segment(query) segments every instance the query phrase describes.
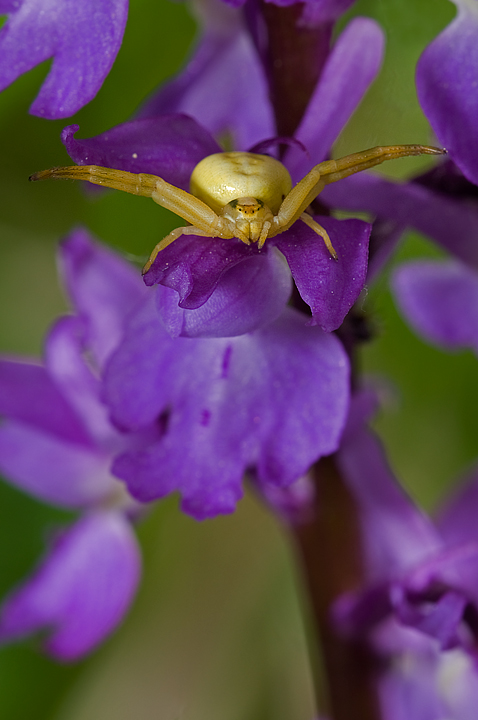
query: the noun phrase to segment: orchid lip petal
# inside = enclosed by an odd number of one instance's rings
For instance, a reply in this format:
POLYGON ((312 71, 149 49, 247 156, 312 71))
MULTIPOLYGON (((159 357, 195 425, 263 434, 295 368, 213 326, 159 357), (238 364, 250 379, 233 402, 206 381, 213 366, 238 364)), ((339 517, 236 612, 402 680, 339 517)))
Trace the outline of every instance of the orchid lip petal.
POLYGON ((141 452, 128 452, 118 456, 113 466, 113 474, 127 481, 129 491, 139 500, 146 501, 179 490, 183 498, 183 509, 200 519, 233 510, 242 493, 241 482, 245 468, 256 467, 260 481, 286 486, 303 475, 317 458, 336 449, 343 426, 348 400, 348 360, 340 343, 334 336, 306 326, 306 317, 287 308, 277 320, 252 333, 233 338, 171 338, 162 330, 152 302, 140 312, 130 326, 123 343, 111 360, 105 378, 106 399, 111 409, 113 420, 122 428, 140 429, 167 413, 164 436, 141 452), (185 436, 189 447, 187 455, 182 451, 185 436), (310 400, 315 394, 321 402, 310 400))

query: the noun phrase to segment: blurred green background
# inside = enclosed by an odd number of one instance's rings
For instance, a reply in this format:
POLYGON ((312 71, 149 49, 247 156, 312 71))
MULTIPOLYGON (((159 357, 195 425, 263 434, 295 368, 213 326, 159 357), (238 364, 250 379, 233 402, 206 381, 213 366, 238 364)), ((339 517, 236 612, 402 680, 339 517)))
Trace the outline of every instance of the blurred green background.
MULTIPOLYGON (((176 720, 183 717, 194 720, 311 720, 313 709, 311 683, 292 552, 284 531, 252 497, 246 497, 235 516, 199 524, 179 514, 175 498, 160 504, 139 530, 144 552, 144 581, 133 609, 122 628, 89 659, 75 666, 60 666, 41 656, 34 641, 0 650, 0 717, 10 720, 176 720)), ((56 277, 55 251, 58 240, 77 224, 86 225, 94 234, 121 252, 144 256, 175 224, 175 217, 148 200, 110 192, 91 199, 75 183, 28 184, 31 172, 70 162, 58 137, 64 124, 79 123, 81 137, 93 136, 129 118, 143 99, 162 81, 179 70, 193 43, 195 27, 185 4, 159 0, 132 0, 125 39, 115 65, 97 97, 72 120, 52 122, 29 116, 27 110, 48 70, 48 63, 25 75, 0 96, 1 153, 0 180, 0 350, 11 355, 39 355, 46 328, 67 307, 56 277)), ((426 346, 409 331, 394 309, 385 275, 368 293, 365 303, 377 329, 377 340, 365 348, 361 360, 364 371, 380 379, 385 405, 376 425, 387 446, 393 467, 414 497, 430 509, 476 456, 476 409, 478 405, 475 358, 470 352, 451 356, 426 346)), ((343 21, 359 14, 375 17, 386 30, 387 48, 383 71, 337 144, 336 156, 378 144, 432 142, 431 132, 416 100, 413 69, 422 50, 452 18, 456 7, 447 0, 359 0, 343 21)), ((28 572, 42 551, 48 532, 66 514, 39 504, 5 484, 0 485, 0 592, 1 596, 28 572)), ((419 255, 436 256, 440 254, 426 239, 411 233, 404 239, 396 261, 419 255)), ((425 160, 409 159, 380 169, 387 176, 403 177, 427 165, 425 160)))

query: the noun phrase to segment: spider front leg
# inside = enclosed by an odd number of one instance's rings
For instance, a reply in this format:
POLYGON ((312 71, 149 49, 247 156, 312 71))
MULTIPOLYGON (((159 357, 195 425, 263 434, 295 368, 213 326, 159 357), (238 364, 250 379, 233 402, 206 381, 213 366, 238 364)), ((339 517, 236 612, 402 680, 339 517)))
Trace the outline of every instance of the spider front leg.
POLYGON ((164 249, 182 235, 193 235, 209 237, 215 237, 208 231, 204 231, 197 227, 194 226, 178 227, 172 231, 159 242, 152 251, 148 260, 142 270, 142 275, 144 275, 148 272, 155 260, 159 252, 164 249))
POLYGON ((33 181, 48 179, 70 179, 87 181, 100 186, 121 190, 128 193, 152 198, 156 203, 170 210, 192 224, 206 231, 210 230, 213 237, 226 229, 224 221, 205 203, 189 193, 168 183, 158 176, 146 174, 138 174, 97 166, 70 166, 56 168, 36 173, 29 178, 33 181))
POLYGON ((133 194, 152 198, 156 203, 178 215, 186 221, 191 223, 192 227, 177 228, 157 244, 143 270, 143 274, 149 269, 158 253, 183 234, 195 234, 208 237, 215 237, 234 238, 237 234, 235 229, 227 219, 219 216, 205 203, 191 194, 170 184, 158 176, 146 174, 138 174, 97 166, 67 166, 39 172, 31 176, 30 180, 34 181, 48 179, 70 179, 87 181, 102 186, 120 190, 133 194))
POLYGON ((447 153, 446 149, 442 149, 431 146, 413 145, 398 145, 396 146, 379 146, 360 152, 352 154, 336 160, 324 161, 314 168, 319 170, 321 177, 324 186, 340 180, 354 174, 370 168, 389 160, 397 159, 409 156, 416 156, 425 154, 436 155, 442 155, 447 153))
POLYGON ((290 192, 283 201, 277 214, 274 218, 272 227, 269 233, 270 238, 290 228, 295 221, 300 218, 316 232, 322 236, 331 254, 335 257, 335 253, 325 230, 311 219, 304 218, 303 214, 305 210, 326 185, 382 163, 387 160, 396 159, 403 157, 426 154, 437 155, 447 154, 445 150, 430 146, 414 145, 399 145, 395 146, 380 146, 361 152, 352 154, 337 160, 325 161, 315 166, 290 192))

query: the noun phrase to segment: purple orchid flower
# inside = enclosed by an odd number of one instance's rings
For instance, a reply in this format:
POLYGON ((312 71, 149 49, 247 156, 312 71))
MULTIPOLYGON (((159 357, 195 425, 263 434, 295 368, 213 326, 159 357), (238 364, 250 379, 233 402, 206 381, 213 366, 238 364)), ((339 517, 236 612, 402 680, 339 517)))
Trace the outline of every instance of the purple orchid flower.
POLYGON ((392 720, 417 720, 446 717, 468 720, 475 716, 478 693, 478 668, 476 654, 476 643, 478 600, 478 535, 475 519, 478 508, 478 475, 475 471, 463 488, 444 508, 434 523, 419 510, 405 494, 394 478, 377 439, 366 426, 365 420, 371 409, 370 397, 363 395, 355 399, 337 459, 343 477, 357 505, 362 532, 366 587, 340 597, 335 605, 333 615, 340 630, 347 635, 365 639, 378 658, 377 680, 384 718, 392 720), (447 682, 447 673, 454 679, 447 682))
POLYGON ((60 256, 63 276, 77 314, 61 318, 53 327, 46 340, 44 363, 0 359, 0 412, 3 418, 0 428, 0 470, 11 483, 42 501, 81 512, 81 518, 54 538, 49 550, 34 573, 5 600, 0 610, 0 643, 9 642, 39 631, 47 631, 46 650, 58 659, 68 661, 77 659, 94 648, 119 624, 132 601, 140 576, 140 553, 130 521, 140 508, 109 469, 114 455, 130 446, 137 447, 145 438, 121 435, 111 424, 100 396, 101 385, 92 365, 100 372, 120 338, 127 314, 143 296, 145 290, 133 270, 109 252, 94 244, 84 231, 75 231, 62 246, 60 256))
MULTIPOLYGON (((337 263, 331 258, 321 239, 303 223, 296 223, 287 231, 268 241, 260 252, 256 246, 247 246, 239 241, 183 236, 160 253, 144 279, 148 285, 161 284, 175 291, 179 297, 175 307, 170 295, 162 293, 159 297, 167 299, 160 313, 173 334, 192 337, 203 336, 235 335, 256 329, 278 317, 287 299, 287 282, 275 247, 285 256, 300 294, 312 311, 312 324, 319 324, 327 333, 338 328, 362 290, 366 273, 370 225, 358 220, 341 221, 319 217, 329 234, 341 260, 337 263), (254 283, 242 281, 250 275, 255 277, 254 283), (206 322, 209 317, 214 318, 210 328, 206 322), (217 322, 218 312, 223 319, 223 324, 217 322), (196 310, 204 308, 201 319, 196 310)), ((191 118, 175 114, 149 117, 123 124, 95 138, 80 140, 74 139, 75 125, 63 131, 63 141, 72 159, 79 164, 95 164, 124 170, 154 174, 183 189, 188 189, 190 174, 201 158, 220 150, 213 138, 191 118)), ((383 38, 378 26, 371 20, 359 17, 348 26, 333 49, 299 131, 299 140, 309 144, 313 156, 305 164, 292 152, 287 153, 285 161, 294 173, 305 172, 322 159, 378 70, 382 56, 383 38)), ((174 108, 187 106, 190 90, 190 83, 174 85, 174 108)), ((196 78, 195 89, 208 76, 200 73, 196 78)), ((206 108, 197 106, 202 121, 207 117, 206 108)), ((210 126, 215 127, 214 111, 210 126)))
POLYGON ((96 95, 109 72, 120 48, 128 12, 128 0, 84 0, 80 3, 73 0, 0 0, 0 14, 8 14, 8 20, 0 32, 0 90, 4 89, 20 76, 40 63, 53 58, 52 67, 37 97, 30 108, 32 114, 51 119, 65 118, 74 114, 96 95))
POLYGON ((155 422, 164 434, 144 449, 125 451, 113 463, 113 473, 126 481, 131 494, 143 503, 178 490, 182 496, 181 509, 199 519, 231 512, 242 495, 242 476, 247 469, 262 483, 285 489, 301 477, 320 456, 330 454, 338 446, 348 406, 349 370, 346 354, 336 337, 317 328, 306 327, 302 314, 287 308, 277 320, 254 332, 232 338, 172 338, 160 324, 153 294, 131 318, 123 340, 109 362, 105 374, 104 396, 111 410, 113 422, 125 431, 140 433, 155 422))
MULTIPOLYGON (((0 468, 18 486, 47 501, 90 510, 112 505, 119 478, 126 480, 131 495, 142 502, 180 491, 184 510, 199 519, 233 511, 242 493, 242 477, 248 469, 266 489, 269 484, 283 490, 303 476, 318 457, 333 452, 338 446, 348 408, 349 390, 349 363, 339 339, 316 328, 308 328, 301 313, 287 308, 277 319, 253 333, 234 338, 172 338, 164 328, 157 310, 157 291, 146 288, 130 266, 94 245, 83 232, 76 232, 63 249, 64 273, 78 316, 61 319, 48 338, 45 367, 4 361, 3 413, 6 420, 0 431, 0 468), (91 372, 81 354, 86 348, 104 380, 103 386, 91 372), (31 395, 43 399, 39 405, 31 405, 31 395), (28 443, 29 454, 19 452, 28 443)), ((130 510, 131 498, 123 493, 117 513, 130 510)))
POLYGON ((439 140, 448 150, 451 156, 466 177, 473 183, 478 184, 478 140, 476 134, 476 119, 478 115, 478 89, 476 83, 478 72, 478 3, 474 0, 453 0, 458 10, 457 15, 451 24, 427 47, 418 63, 416 78, 419 100, 439 140))

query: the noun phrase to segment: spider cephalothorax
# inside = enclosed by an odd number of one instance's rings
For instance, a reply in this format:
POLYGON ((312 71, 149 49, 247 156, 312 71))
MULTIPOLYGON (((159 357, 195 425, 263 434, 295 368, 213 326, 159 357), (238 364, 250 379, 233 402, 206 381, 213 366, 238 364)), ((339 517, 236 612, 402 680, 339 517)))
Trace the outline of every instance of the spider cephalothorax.
POLYGON ((285 231, 297 220, 301 220, 322 237, 331 255, 337 260, 337 255, 326 231, 305 210, 326 185, 391 159, 414 155, 429 154, 436 155, 445 154, 445 150, 429 146, 415 145, 398 145, 373 148, 338 159, 325 161, 317 165, 293 188, 288 170, 277 160, 269 156, 244 152, 217 153, 206 157, 195 168, 191 176, 189 193, 170 184, 158 176, 147 174, 138 174, 97 166, 68 166, 39 172, 31 176, 30 180, 53 179, 77 179, 139 195, 150 197, 160 205, 170 210, 189 222, 188 226, 176 228, 157 244, 143 270, 143 274, 149 270, 158 253, 182 235, 197 235, 209 237, 236 238, 247 244, 257 242, 260 249, 267 239, 285 231))

